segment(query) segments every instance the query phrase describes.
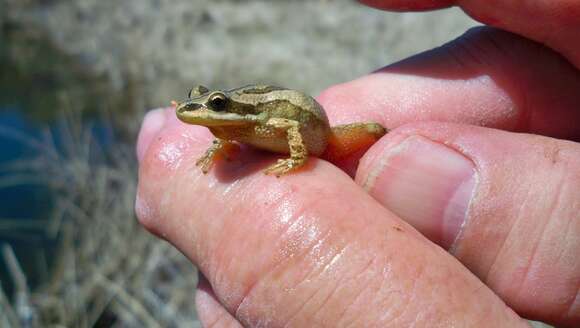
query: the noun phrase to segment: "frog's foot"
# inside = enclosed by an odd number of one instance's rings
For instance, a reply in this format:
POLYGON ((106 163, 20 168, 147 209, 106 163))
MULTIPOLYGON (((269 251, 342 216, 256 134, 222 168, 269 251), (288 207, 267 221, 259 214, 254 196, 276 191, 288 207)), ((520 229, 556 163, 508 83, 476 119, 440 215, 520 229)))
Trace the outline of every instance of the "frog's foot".
POLYGON ((302 166, 306 163, 306 158, 298 159, 289 158, 287 159, 279 159, 276 164, 272 165, 263 172, 268 175, 274 175, 277 177, 279 177, 302 166))
POLYGON ((308 153, 301 135, 299 127, 299 122, 293 120, 278 118, 271 118, 267 123, 267 125, 276 129, 286 130, 288 145, 290 154, 290 158, 286 159, 281 159, 275 164, 265 170, 265 174, 273 174, 278 177, 298 168, 302 166, 306 163, 308 157, 308 153))
POLYGON ((204 174, 208 173, 212 166, 215 160, 222 157, 229 161, 230 157, 230 153, 235 151, 238 147, 237 145, 229 141, 218 138, 214 140, 212 146, 208 149, 206 151, 204 155, 196 161, 196 166, 200 167, 200 168, 204 174))

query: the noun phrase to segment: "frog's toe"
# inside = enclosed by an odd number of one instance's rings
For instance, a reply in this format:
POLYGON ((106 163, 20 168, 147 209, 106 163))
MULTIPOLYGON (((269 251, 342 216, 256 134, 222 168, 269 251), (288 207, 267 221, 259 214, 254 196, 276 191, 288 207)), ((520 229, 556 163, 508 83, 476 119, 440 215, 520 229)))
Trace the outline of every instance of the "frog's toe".
POLYGON ((205 157, 203 157, 196 161, 196 166, 198 166, 204 174, 207 174, 209 171, 211 167, 213 162, 211 158, 205 157))
POLYGON ((268 168, 264 171, 265 174, 270 175, 274 175, 278 177, 287 173, 301 166, 302 166, 303 163, 299 163, 299 162, 293 159, 279 159, 276 164, 273 165, 268 168))

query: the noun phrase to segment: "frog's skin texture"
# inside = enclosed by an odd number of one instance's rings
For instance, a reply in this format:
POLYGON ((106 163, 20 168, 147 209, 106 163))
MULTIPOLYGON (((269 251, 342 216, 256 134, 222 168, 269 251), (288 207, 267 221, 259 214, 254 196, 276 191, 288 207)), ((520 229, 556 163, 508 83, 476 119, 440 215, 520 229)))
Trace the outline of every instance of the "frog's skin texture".
POLYGON ((260 149, 278 153, 289 154, 289 158, 281 159, 275 164, 266 169, 265 173, 280 176, 303 166, 310 155, 336 160, 369 147, 388 131, 378 123, 355 123, 331 128, 324 110, 312 97, 298 91, 266 85, 252 85, 226 91, 212 91, 202 86, 196 86, 190 91, 189 99, 176 105, 176 115, 183 122, 208 127, 216 138, 213 144, 196 163, 204 173, 208 172, 215 158, 220 154, 226 157, 233 141, 253 146, 260 149))

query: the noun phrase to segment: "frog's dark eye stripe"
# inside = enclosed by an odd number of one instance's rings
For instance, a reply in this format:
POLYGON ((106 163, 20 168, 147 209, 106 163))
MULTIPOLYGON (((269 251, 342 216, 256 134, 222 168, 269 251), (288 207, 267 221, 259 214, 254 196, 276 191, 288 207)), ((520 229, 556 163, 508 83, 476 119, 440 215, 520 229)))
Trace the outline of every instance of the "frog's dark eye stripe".
POLYGON ((268 85, 255 85, 257 86, 249 87, 243 87, 241 91, 245 94, 265 94, 273 91, 284 90, 286 89, 280 87, 268 85))
POLYGON ((228 100, 226 96, 224 94, 220 93, 214 93, 210 98, 208 102, 208 103, 212 110, 217 111, 222 111, 226 109, 227 102, 228 100))

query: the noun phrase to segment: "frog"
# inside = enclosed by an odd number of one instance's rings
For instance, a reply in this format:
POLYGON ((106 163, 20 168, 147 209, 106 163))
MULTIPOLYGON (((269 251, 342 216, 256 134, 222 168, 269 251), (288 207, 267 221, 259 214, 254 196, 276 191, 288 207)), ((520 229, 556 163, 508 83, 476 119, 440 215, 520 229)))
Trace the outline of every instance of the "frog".
POLYGON ((303 92, 292 89, 263 84, 265 85, 250 85, 228 90, 213 90, 201 85, 194 86, 190 91, 186 100, 181 102, 173 102, 177 118, 185 123, 207 127, 216 138, 202 157, 197 160, 196 164, 204 174, 208 173, 217 158, 228 158, 232 148, 239 143, 270 152, 289 155, 289 157, 278 159, 276 163, 265 169, 264 173, 278 177, 296 171, 304 166, 311 155, 335 162, 354 153, 366 150, 389 131, 380 124, 375 122, 353 123, 331 127, 327 116, 322 106, 314 98, 303 92))

